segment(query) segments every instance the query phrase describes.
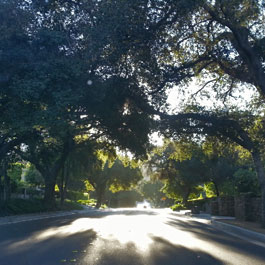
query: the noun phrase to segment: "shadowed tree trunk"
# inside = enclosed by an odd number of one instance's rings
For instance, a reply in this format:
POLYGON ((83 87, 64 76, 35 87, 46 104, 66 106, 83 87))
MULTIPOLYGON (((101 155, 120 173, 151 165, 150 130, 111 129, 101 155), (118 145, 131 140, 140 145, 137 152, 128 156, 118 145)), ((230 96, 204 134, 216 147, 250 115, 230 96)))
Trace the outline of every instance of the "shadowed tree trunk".
POLYGON ((256 151, 251 153, 257 174, 259 181, 259 182, 261 189, 261 197, 262 201, 261 205, 261 209, 262 223, 265 228, 265 174, 264 167, 262 162, 261 157, 259 152, 256 151))
POLYGON ((68 186, 69 180, 69 172, 68 168, 66 164, 64 164, 64 166, 62 168, 61 178, 60 185, 60 201, 61 207, 64 203, 64 199, 65 201, 68 186))
POLYGON ((188 200, 188 198, 190 194, 191 190, 192 189, 188 188, 183 195, 183 203, 186 207, 188 200))
POLYGON ((96 207, 98 209, 100 208, 103 202, 105 188, 99 187, 101 188, 96 189, 97 200, 96 207))
POLYGON ((45 186, 44 199, 44 204, 47 209, 54 209, 56 208, 55 195, 55 191, 56 177, 54 177, 49 174, 48 176, 44 177, 45 186))
POLYGON ((219 197, 220 195, 217 183, 214 181, 213 182, 216 192, 216 196, 219 197))
POLYGON ((7 173, 7 169, 8 165, 6 161, 2 161, 2 165, 1 172, 2 181, 0 181, 1 188, 0 186, 1 192, 0 190, 1 194, 2 204, 6 204, 9 200, 11 196, 10 182, 10 178, 7 173))
POLYGON ((4 205, 4 179, 3 166, 0 171, 0 207, 4 205))
POLYGON ((43 172, 43 175, 45 183, 44 203, 47 209, 52 209, 56 207, 55 198, 55 186, 57 177, 59 173, 60 169, 62 169, 64 163, 67 157, 67 154, 63 154, 60 159, 57 160, 53 166, 52 169, 43 171, 41 173, 43 172))
POLYGON ((64 203, 65 196, 63 195, 65 195, 64 192, 64 186, 65 170, 65 166, 62 167, 61 177, 60 184, 59 184, 60 200, 60 205, 62 206, 64 203))
POLYGON ((41 174, 44 179, 45 186, 44 197, 44 204, 47 209, 53 209, 56 207, 55 196, 55 187, 57 178, 60 171, 62 169, 65 162, 67 158, 69 153, 74 146, 74 142, 70 135, 69 137, 65 139, 62 150, 59 155, 56 155, 54 161, 50 162, 50 164, 47 163, 47 158, 42 155, 40 155, 37 159, 33 151, 29 156, 23 154, 23 152, 20 152, 20 155, 26 160, 30 161, 36 168, 41 174))

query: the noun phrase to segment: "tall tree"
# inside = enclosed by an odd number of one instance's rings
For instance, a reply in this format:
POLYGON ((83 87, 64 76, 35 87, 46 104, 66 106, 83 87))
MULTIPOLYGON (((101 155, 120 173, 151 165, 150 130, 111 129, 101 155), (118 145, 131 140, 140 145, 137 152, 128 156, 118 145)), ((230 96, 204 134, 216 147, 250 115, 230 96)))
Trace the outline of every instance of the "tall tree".
POLYGON ((93 187, 96 193, 97 197, 97 201, 96 208, 99 208, 103 202, 104 194, 107 189, 111 190, 112 192, 116 192, 124 190, 130 190, 137 185, 137 184, 142 178, 141 171, 137 168, 133 168, 129 165, 125 167, 120 159, 115 160, 113 165, 109 164, 108 160, 101 168, 99 167, 95 168, 89 172, 86 176, 88 181, 93 187))
POLYGON ((204 162, 207 169, 205 173, 205 181, 207 180, 213 183, 215 190, 216 197, 220 196, 220 189, 222 185, 226 182, 234 183, 233 174, 239 169, 238 160, 239 160, 238 153, 236 149, 235 145, 231 144, 222 142, 218 138, 214 137, 208 137, 205 141, 202 146, 204 154, 205 154, 204 158, 204 162))
POLYGON ((203 160, 204 156, 202 150, 200 146, 194 142, 182 141, 177 141, 173 142, 167 142, 161 150, 156 153, 152 158, 151 156, 150 165, 155 174, 152 174, 162 180, 165 184, 163 188, 163 192, 167 194, 168 197, 172 198, 177 199, 181 198, 183 203, 186 204, 188 200, 190 194, 196 190, 196 186, 203 183, 205 178, 207 169, 203 160))
MULTIPOLYGON (((108 38, 104 38, 103 24, 101 20, 103 7, 99 8, 98 2, 81 1, 77 3, 73 1, 34 1, 30 2, 17 0, 0 2, 3 34, 0 39, 1 59, 0 63, 1 75, 0 107, 2 111, 0 130, 0 160, 10 149, 25 143, 31 155, 38 149, 35 158, 31 156, 31 161, 37 166, 44 158, 36 158, 40 151, 50 157, 46 161, 60 161, 65 159, 66 155, 64 142, 70 141, 63 133, 73 129, 71 139, 78 135, 88 135, 97 138, 101 137, 123 148, 129 148, 137 154, 142 154, 145 150, 148 140, 149 124, 148 115, 142 109, 146 104, 146 96, 140 90, 131 76, 124 74, 125 64, 121 67, 118 62, 122 60, 122 53, 112 54, 104 51, 108 48, 108 38), (52 139, 57 143, 51 149, 51 144, 46 144, 52 139), (57 152, 58 157, 54 160, 54 149, 61 149, 57 152), (62 160, 58 158, 63 154, 62 160)), ((56 176, 59 170, 57 165, 53 173, 46 170, 40 170, 53 187, 56 176)))

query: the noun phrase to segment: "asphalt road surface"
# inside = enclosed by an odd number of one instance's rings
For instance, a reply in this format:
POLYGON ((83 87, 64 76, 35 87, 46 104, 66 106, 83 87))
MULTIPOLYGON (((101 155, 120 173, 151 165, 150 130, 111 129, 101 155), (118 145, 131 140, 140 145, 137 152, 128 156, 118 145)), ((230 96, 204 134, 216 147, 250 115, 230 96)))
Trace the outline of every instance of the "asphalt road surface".
POLYGON ((177 216, 173 213, 165 210, 150 210, 122 209, 101 212, 92 212, 85 214, 16 223, 17 224, 0 225, 0 265, 68 265, 72 264, 85 265, 191 265, 219 265, 223 264, 254 265, 265 265, 265 247, 254 245, 246 240, 239 239, 216 229, 205 223, 177 216))

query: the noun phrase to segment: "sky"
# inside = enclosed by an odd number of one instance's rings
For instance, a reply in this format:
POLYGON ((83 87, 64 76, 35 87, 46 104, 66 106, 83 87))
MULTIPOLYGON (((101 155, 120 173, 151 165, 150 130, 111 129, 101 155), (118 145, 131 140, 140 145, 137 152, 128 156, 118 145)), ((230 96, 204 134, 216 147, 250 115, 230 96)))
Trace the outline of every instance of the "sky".
MULTIPOLYGON (((196 97, 199 104, 209 110, 217 107, 223 109, 227 109, 232 106, 236 106, 240 110, 246 109, 249 105, 253 96, 258 95, 255 89, 250 87, 242 86, 239 90, 234 92, 233 95, 235 97, 229 97, 227 100, 227 104, 225 104, 220 100, 216 100, 212 91, 211 86, 207 86, 203 91, 201 97, 196 97), (205 95, 207 92, 212 96, 206 97, 205 95)), ((195 79, 194 79, 186 90, 185 94, 180 92, 180 89, 177 87, 172 88, 168 94, 167 104, 169 104, 170 108, 169 112, 173 114, 181 111, 182 107, 190 101, 191 95, 197 92, 201 87, 195 79)), ((163 138, 157 133, 153 133, 151 136, 151 141, 153 144, 161 146, 163 143, 163 138)))

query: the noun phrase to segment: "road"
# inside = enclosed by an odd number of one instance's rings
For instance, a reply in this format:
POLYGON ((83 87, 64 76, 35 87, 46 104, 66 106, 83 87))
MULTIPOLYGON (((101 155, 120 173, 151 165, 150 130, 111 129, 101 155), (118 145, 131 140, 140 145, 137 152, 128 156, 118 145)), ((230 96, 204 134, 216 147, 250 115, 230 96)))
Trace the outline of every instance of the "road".
POLYGON ((205 223, 178 216, 171 212, 164 210, 152 210, 120 209, 100 212, 92 212, 83 214, 9 224, 0 226, 0 265, 58 265, 62 264, 97 265, 202 265, 238 264, 243 265, 265 265, 265 248, 237 238, 217 230, 205 223))

